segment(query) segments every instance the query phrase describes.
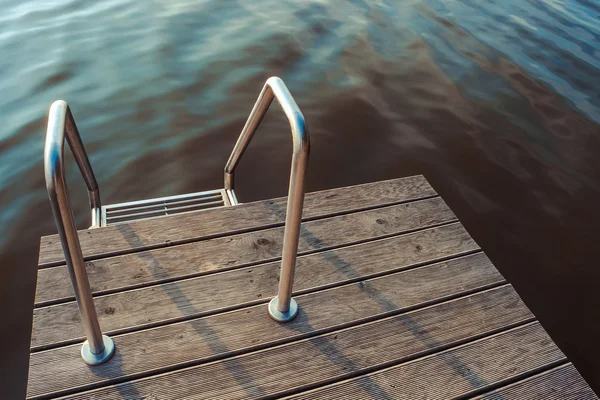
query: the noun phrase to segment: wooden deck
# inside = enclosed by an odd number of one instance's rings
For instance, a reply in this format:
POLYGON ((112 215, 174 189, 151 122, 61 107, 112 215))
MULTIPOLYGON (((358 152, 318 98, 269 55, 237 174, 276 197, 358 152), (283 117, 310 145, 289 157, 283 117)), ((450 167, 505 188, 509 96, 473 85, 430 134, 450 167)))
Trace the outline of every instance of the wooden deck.
POLYGON ((58 236, 42 237, 29 371, 28 398, 115 399, 257 399, 261 398, 320 399, 573 399, 598 399, 450 210, 422 176, 418 176, 306 194, 294 292, 301 311, 295 320, 281 325, 268 317, 267 303, 277 292, 286 198, 275 199, 79 232, 102 330, 113 338, 117 349, 113 358, 103 365, 91 367, 84 364, 79 354, 84 335, 58 236))

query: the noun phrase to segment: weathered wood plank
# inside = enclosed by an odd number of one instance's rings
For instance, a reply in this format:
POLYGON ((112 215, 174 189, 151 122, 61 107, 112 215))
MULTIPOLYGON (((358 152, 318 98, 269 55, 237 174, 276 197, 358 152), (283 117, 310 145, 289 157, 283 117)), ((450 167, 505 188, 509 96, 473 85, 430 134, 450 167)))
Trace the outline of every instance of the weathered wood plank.
POLYGON ((295 399, 357 399, 388 398, 412 400, 418 398, 434 400, 460 397, 494 384, 565 360, 564 356, 552 341, 538 322, 518 328, 453 349, 426 357, 411 363, 404 364, 333 385, 316 389, 310 392, 288 397, 295 399))
POLYGON ((102 366, 87 367, 79 356, 83 331, 57 236, 44 238, 40 256, 40 278, 34 315, 28 396, 35 399, 61 396, 80 399, 163 398, 326 398, 455 398, 500 399, 581 397, 597 399, 538 323, 513 289, 506 282, 423 177, 413 177, 307 194, 295 287, 300 313, 295 320, 281 325, 268 318, 265 303, 276 294, 286 198, 281 198, 221 209, 80 232, 103 332, 112 335, 117 349, 113 358, 102 366))
MULTIPOLYGON (((103 257, 148 248, 165 247, 174 244, 188 242, 210 237, 221 236, 282 225, 284 221, 287 197, 244 204, 238 206, 172 216, 165 218, 141 221, 89 230, 80 231, 79 236, 84 257, 103 257)), ((383 206, 435 196, 436 193, 422 175, 322 191, 306 194, 303 216, 305 220, 383 206)), ((64 256, 58 235, 42 237, 39 261, 41 267, 64 263, 64 256)))
POLYGON ((576 400, 598 400, 597 396, 587 384, 573 365, 569 363, 508 386, 497 389, 473 398, 475 400, 576 400))
MULTIPOLYGON (((102 329, 107 332, 116 332, 133 329, 142 329, 144 325, 162 323, 184 319, 266 301, 277 294, 279 271, 279 261, 205 276, 96 297, 95 304, 102 329)), ((343 283, 449 257, 461 255, 478 250, 478 246, 459 223, 455 223, 414 233, 305 256, 298 258, 294 288, 296 293, 343 283)), ((32 349, 37 350, 52 345, 82 339, 83 334, 78 307, 74 302, 34 309, 34 326, 32 336, 32 349)), ((443 290, 436 287, 438 280, 425 281, 416 284, 428 286, 427 290, 443 290)))
MULTIPOLYGON (((283 227, 269 229, 175 246, 87 262, 89 280, 94 293, 113 291, 189 276, 196 276, 256 263, 277 260, 281 256, 283 236, 283 227)), ((312 221, 303 224, 299 246, 299 254, 371 240, 379 237, 393 235, 450 222, 457 219, 440 197, 312 221)), ((35 302, 39 306, 51 301, 58 302, 74 300, 74 294, 66 266, 40 269, 35 302)))
MULTIPOLYGON (((117 345, 116 364, 110 363, 90 369, 83 367, 79 354, 79 344, 31 354, 30 382, 53 384, 45 379, 36 379, 35 376, 43 376, 55 368, 53 373, 58 377, 70 376, 64 383, 72 385, 77 375, 84 371, 85 375, 81 382, 94 382, 92 375, 103 377, 112 377, 122 369, 132 372, 126 364, 133 363, 131 369, 136 368, 160 368, 175 362, 182 363, 192 360, 219 356, 253 347, 270 345, 285 340, 289 340, 337 326, 343 326, 353 322, 383 316, 457 296, 494 285, 500 285, 505 281, 482 252, 440 263, 296 297, 301 306, 300 313, 294 320, 282 325, 270 321, 264 304, 180 323, 113 337, 117 345), (426 284, 425 279, 439 282, 440 288, 426 284), (343 299, 353 299, 349 303, 343 299)), ((518 302, 518 296, 514 295, 514 301, 518 302)))
MULTIPOLYGON (((437 341, 434 334, 415 335, 415 331, 421 329, 421 321, 401 316, 291 344, 141 380, 117 385, 70 398, 118 399, 122 398, 191 399, 254 399, 288 394, 398 363, 435 351, 454 342, 437 341)), ((483 387, 491 382, 498 381, 564 360, 564 356, 548 337, 539 324, 533 323, 498 334, 437 354, 409 362, 377 374, 368 375, 334 387, 335 393, 330 394, 331 387, 303 396, 309 398, 353 399, 362 398, 392 398, 396 399, 437 398, 441 399, 483 387)), ((444 331, 444 321, 430 328, 436 331, 444 331)))
MULTIPOLYGON (((89 387, 94 384, 105 385, 123 376, 133 377, 160 371, 169 366, 177 365, 183 368, 193 362, 206 362, 225 353, 234 354, 241 349, 251 350, 258 347, 280 342, 285 338, 291 340, 329 328, 348 326, 347 311, 352 314, 352 318, 369 316, 393 309, 402 301, 402 291, 395 290, 393 284, 381 288, 382 278, 364 282, 364 287, 353 285, 348 289, 364 292, 351 307, 365 310, 358 313, 348 307, 336 307, 335 303, 341 301, 342 287, 304 297, 309 303, 303 309, 302 320, 289 325, 279 325, 269 320, 263 306, 243 311, 211 317, 196 325, 193 321, 115 337, 117 352, 112 363, 92 368, 85 367, 78 356, 78 345, 32 354, 29 396, 43 395, 47 391, 89 387), (226 320, 227 330, 222 326, 219 320, 226 320), (367 311, 361 303, 372 304, 367 311)), ((444 303, 330 334, 316 342, 326 345, 323 349, 338 342, 345 343, 343 351, 347 357, 353 350, 349 347, 356 347, 364 361, 380 365, 388 356, 392 359, 429 352, 469 338, 492 333, 504 327, 525 322, 533 317, 511 286, 507 285, 444 303), (380 353, 388 350, 389 355, 380 357, 380 353)), ((323 356, 314 352, 313 344, 290 344, 290 354, 300 354, 304 349, 318 358, 323 356)), ((271 354, 282 353, 281 349, 270 349, 259 354, 267 363, 271 354)), ((296 368, 292 364, 287 367, 291 372, 296 368)), ((324 370, 322 376, 327 377, 328 370, 324 370)), ((403 279, 395 279, 396 286, 403 279)), ((409 275, 412 271, 398 275, 409 275)))

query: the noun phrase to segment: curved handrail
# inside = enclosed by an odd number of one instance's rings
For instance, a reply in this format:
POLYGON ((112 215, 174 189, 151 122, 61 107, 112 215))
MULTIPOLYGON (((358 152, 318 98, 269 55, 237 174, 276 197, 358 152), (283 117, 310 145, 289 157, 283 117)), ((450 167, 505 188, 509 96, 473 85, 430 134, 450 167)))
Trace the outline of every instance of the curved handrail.
MULTIPOLYGON (((57 169, 59 167, 56 162, 62 163, 62 148, 65 137, 70 147, 88 190, 91 214, 91 228, 101 227, 101 202, 98 183, 97 182, 78 130, 68 104, 65 101, 59 100, 52 103, 49 113, 48 132, 47 130, 46 144, 45 163, 46 173, 51 168, 57 169), (51 145, 55 148, 60 147, 60 159, 48 159, 48 151, 51 145)), ((48 183, 48 174, 45 175, 48 183)))
POLYGON ((101 333, 75 223, 69 201, 64 169, 64 147, 65 137, 72 151, 89 191, 93 227, 99 227, 101 206, 99 191, 97 183, 71 112, 66 102, 62 101, 55 101, 50 108, 44 155, 44 161, 46 185, 59 235, 81 316, 83 326, 87 339, 82 348, 81 353, 85 362, 92 365, 99 364, 107 360, 114 353, 114 345, 111 339, 101 333))
POLYGON ((273 299, 269 305, 270 316, 279 321, 286 321, 291 319, 297 314, 297 305, 291 297, 298 245, 304 197, 304 184, 310 149, 310 143, 308 129, 303 115, 283 81, 277 77, 271 77, 266 82, 253 108, 228 161, 225 167, 225 189, 233 206, 238 203, 234 191, 234 171, 261 121, 275 97, 277 99, 290 123, 293 142, 293 151, 287 204, 280 279, 278 296, 273 299))

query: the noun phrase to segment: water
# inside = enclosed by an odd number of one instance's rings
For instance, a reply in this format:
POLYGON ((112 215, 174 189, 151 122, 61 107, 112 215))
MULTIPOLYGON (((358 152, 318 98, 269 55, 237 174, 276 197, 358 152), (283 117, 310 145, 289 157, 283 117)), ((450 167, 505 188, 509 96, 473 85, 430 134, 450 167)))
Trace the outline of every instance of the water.
MULTIPOLYGON (((91 4, 82 0, 0 2, 0 116, 0 306, 3 346, 0 374, 7 398, 21 398, 25 385, 34 277, 40 235, 55 232, 44 185, 42 157, 47 108, 55 98, 69 101, 100 184, 105 204, 215 188, 222 185, 222 169, 265 78, 276 74, 285 80, 310 123, 313 149, 307 184, 309 191, 424 173, 562 348, 597 391, 600 387, 600 306, 597 231, 599 225, 600 175, 600 5, 590 0, 536 0, 272 1, 150 1, 113 0, 91 4)), ((284 116, 279 111, 269 113, 238 170, 238 197, 246 201, 285 195, 291 147, 284 116)), ((72 161, 66 171, 80 228, 87 226, 85 189, 72 161)))

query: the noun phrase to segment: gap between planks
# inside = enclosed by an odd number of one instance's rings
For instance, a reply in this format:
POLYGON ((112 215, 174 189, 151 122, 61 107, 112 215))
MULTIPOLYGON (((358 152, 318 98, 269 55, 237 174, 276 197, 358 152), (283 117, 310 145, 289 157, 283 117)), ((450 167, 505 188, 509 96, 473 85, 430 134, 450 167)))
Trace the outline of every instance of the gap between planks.
MULTIPOLYGON (((338 330, 349 324, 362 323, 405 312, 502 285, 506 282, 482 253, 459 259, 339 287, 297 297, 303 306, 297 318, 286 325, 275 324, 268 318, 263 305, 248 308, 176 324, 172 324, 113 337, 120 349, 130 349, 123 356, 133 357, 137 354, 152 352, 154 348, 165 350, 172 346, 176 348, 162 352, 155 362, 182 363, 186 361, 185 357, 196 357, 204 351, 206 357, 215 356, 206 347, 205 340, 217 340, 226 344, 229 353, 248 347, 272 345, 281 340, 292 340, 299 335, 315 335, 336 326, 338 330), (426 279, 440 279, 445 288, 440 292, 410 284, 426 279), (198 326, 204 326, 207 333, 214 332, 206 339, 204 329, 198 332, 198 326), (340 299, 353 298, 352 303, 339 303, 340 299), (397 291, 402 284, 409 284, 405 290, 397 291), (177 358, 169 360, 166 354, 177 358), (261 339, 255 339, 258 331, 261 339)), ((37 371, 37 366, 43 367, 42 373, 47 372, 46 365, 56 362, 65 365, 66 360, 71 360, 75 371, 81 371, 78 344, 52 350, 33 353, 31 357, 31 371, 37 371)), ((108 377, 113 371, 110 363, 93 368, 93 373, 108 377)), ((520 302, 518 295, 506 287, 515 302, 520 302)), ((85 381, 91 381, 94 377, 86 376, 85 381)), ((148 367, 148 363, 144 361, 143 366, 148 367)))
POLYGON ((598 400, 597 396, 572 364, 568 363, 506 386, 499 387, 471 399, 476 400, 562 400, 572 399, 583 400, 598 400))
POLYGON ((464 398, 493 388, 500 383, 545 370, 566 363, 566 359, 537 321, 526 325, 517 327, 437 353, 348 379, 332 382, 328 386, 314 385, 294 389, 286 399, 358 399, 387 398, 411 400, 417 398, 437 399, 456 398, 464 398), (307 390, 311 392, 300 393, 307 390))
MULTIPOLYGON (((87 262, 86 266, 93 295, 100 295, 149 286, 280 260, 284 228, 280 227, 214 239, 108 258, 87 262)), ((414 232, 455 222, 458 220, 440 197, 393 206, 304 223, 301 227, 301 235, 299 245, 299 256, 306 255, 414 232), (348 226, 353 226, 352 230, 348 232, 348 226)), ((35 308, 75 300, 66 265, 42 269, 38 273, 35 308)))
MULTIPOLYGON (((385 324, 393 321, 377 321, 370 326, 362 326, 248 354, 233 358, 119 384, 70 397, 100 400, 134 397, 154 397, 166 400, 183 398, 208 399, 223 397, 230 399, 270 398, 289 395, 315 389, 307 398, 327 398, 321 395, 314 396, 318 388, 345 380, 344 384, 332 386, 338 392, 328 397, 338 399, 349 394, 348 398, 385 398, 376 394, 390 393, 389 398, 413 399, 426 392, 433 395, 438 392, 451 395, 472 393, 514 376, 565 362, 564 356, 536 321, 483 336, 474 337, 419 352, 419 347, 428 348, 410 329, 399 324, 398 331, 392 330, 385 324)), ((331 386, 321 390, 330 390, 331 386)))
MULTIPOLYGON (((275 325, 264 316, 259 316, 254 309, 250 314, 242 313, 212 318, 216 321, 228 319, 227 327, 220 327, 218 322, 208 322, 195 327, 188 323, 183 324, 178 328, 190 328, 183 331, 172 326, 158 331, 118 336, 114 337, 118 352, 115 356, 117 364, 107 364, 89 369, 82 364, 76 348, 62 349, 47 354, 39 353, 32 355, 32 374, 29 385, 45 385, 57 390, 57 381, 72 388, 76 385, 85 388, 90 385, 103 385, 186 367, 190 365, 210 362, 223 357, 230 358, 267 348, 259 357, 265 357, 272 352, 280 352, 279 346, 291 343, 295 346, 317 335, 327 335, 335 338, 358 335, 372 344, 377 340, 401 340, 397 348, 409 348, 413 357, 436 351, 519 325, 529 322, 534 318, 511 287, 507 285, 407 312, 397 309, 393 315, 379 313, 376 318, 363 318, 340 324, 344 320, 330 320, 336 316, 310 318, 303 314, 303 323, 288 328, 275 325), (222 335, 228 329, 233 329, 235 324, 242 330, 230 337, 222 335), (257 344, 251 341, 252 333, 266 338, 266 342, 257 344), (282 334, 288 336, 284 343, 281 339, 282 334), (310 326, 315 331, 306 331, 306 326, 310 326), (37 357, 47 358, 43 360, 33 360, 37 357), (217 347, 223 354, 215 353, 217 347), (415 329, 422 333, 415 336, 415 329), (329 326, 325 333, 323 328, 329 326)), ((394 293, 389 290, 381 292, 381 296, 389 296, 388 302, 395 302, 394 293)), ((308 313, 313 314, 315 306, 311 306, 308 313)), ((323 304, 313 300, 314 305, 323 304)), ((361 348, 359 343, 351 342, 361 348)))
MULTIPOLYGON (((30 382, 53 383, 47 379, 34 377, 48 375, 54 377, 64 376, 48 367, 67 368, 65 382, 74 383, 77 374, 84 374, 82 381, 87 383, 97 381, 99 377, 114 378, 124 373, 129 374, 150 368, 163 368, 171 364, 182 364, 204 358, 224 357, 244 351, 278 344, 392 316, 400 314, 478 292, 505 284, 504 280, 484 254, 475 255, 321 291, 297 297, 298 302, 303 305, 297 318, 284 325, 277 324, 268 317, 265 306, 261 305, 122 335, 113 335, 117 350, 118 369, 114 370, 115 364, 107 363, 90 369, 82 364, 79 354, 79 344, 33 353, 30 359, 30 382), (426 279, 439 281, 444 285, 440 291, 416 285, 426 279), (137 358, 141 354, 151 357, 152 361, 137 358), (129 370, 127 366, 134 366, 141 362, 137 369, 129 370), (342 300, 352 299, 351 304, 342 300), (397 290, 405 285, 405 289, 397 290)), ((501 291, 491 293, 507 293, 510 303, 526 318, 533 318, 512 287, 504 287, 501 291)))
MULTIPOLYGON (((102 329, 109 334, 142 329, 265 302, 276 294, 279 274, 279 262, 259 265, 171 283, 96 297, 95 303, 102 329)), ((305 293, 391 273, 413 267, 476 252, 480 249, 460 224, 456 223, 415 233, 343 248, 334 251, 315 254, 298 258, 295 281, 296 293, 305 293)), ((78 307, 74 301, 57 305, 34 309, 34 322, 32 338, 32 352, 82 340, 83 336, 78 307)))
MULTIPOLYGON (((143 249, 149 250, 179 244, 280 226, 284 224, 287 197, 261 201, 183 215, 179 215, 87 230, 78 231, 84 259, 89 260, 130 253, 143 249)), ((303 221, 307 221, 344 214, 350 211, 361 211, 428 198, 437 197, 436 193, 423 176, 415 176, 327 190, 306 194, 303 212, 303 221)), ((40 250, 39 263, 40 269, 64 264, 64 256, 58 235, 42 237, 40 250)))

